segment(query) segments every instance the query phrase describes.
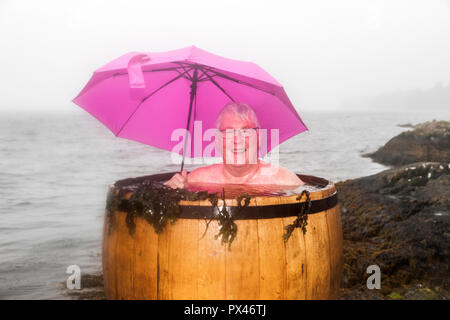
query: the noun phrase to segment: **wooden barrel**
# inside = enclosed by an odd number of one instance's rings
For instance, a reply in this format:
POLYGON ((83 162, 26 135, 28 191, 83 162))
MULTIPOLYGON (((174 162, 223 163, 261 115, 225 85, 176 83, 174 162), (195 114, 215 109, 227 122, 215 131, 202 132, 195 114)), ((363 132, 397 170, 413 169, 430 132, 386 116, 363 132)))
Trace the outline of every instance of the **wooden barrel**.
MULTIPOLYGON (((205 234, 206 220, 191 215, 192 208, 204 210, 206 216, 212 212, 210 201, 180 201, 183 208, 181 217, 173 224, 168 224, 160 235, 154 232, 153 227, 140 217, 135 218, 136 228, 132 237, 125 222, 126 212, 113 211, 114 227, 109 231, 109 216, 105 214, 103 238, 103 264, 105 291, 108 299, 285 299, 334 299, 338 297, 342 266, 342 230, 335 186, 332 182, 314 176, 298 175, 305 182, 322 188, 310 193, 311 207, 305 234, 297 227, 287 241, 283 241, 284 227, 292 223, 301 205, 305 205, 305 196, 299 201, 296 196, 252 197, 246 213, 235 219, 238 228, 236 237, 229 248, 214 237, 219 233, 218 220, 212 220, 205 234)), ((169 173, 124 180, 122 184, 144 179, 168 180, 174 173, 169 173)), ((237 207, 236 199, 226 200, 226 204, 232 210, 237 207)))

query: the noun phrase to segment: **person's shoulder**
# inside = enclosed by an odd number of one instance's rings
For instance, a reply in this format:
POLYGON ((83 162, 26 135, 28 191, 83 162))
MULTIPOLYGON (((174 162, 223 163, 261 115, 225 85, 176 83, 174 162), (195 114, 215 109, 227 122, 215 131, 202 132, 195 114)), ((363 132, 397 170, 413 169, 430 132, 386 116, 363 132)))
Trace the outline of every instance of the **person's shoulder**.
POLYGON ((197 168, 191 171, 188 175, 188 181, 192 183, 193 182, 197 182, 214 181, 214 177, 218 178, 216 177, 220 169, 221 171, 221 164, 213 164, 213 165, 202 167, 197 168))
POLYGON ((212 164, 212 165, 201 167, 195 169, 190 172, 189 175, 197 175, 203 173, 208 173, 217 171, 222 168, 222 164, 212 164))
POLYGON ((286 168, 282 167, 282 171, 284 175, 287 179, 288 180, 293 184, 304 184, 304 183, 297 175, 297 174, 290 170, 286 168))
POLYGON ((274 164, 260 161, 262 162, 263 169, 268 170, 272 172, 276 179, 280 184, 291 185, 300 185, 305 183, 295 174, 295 173, 288 169, 284 167, 274 164))

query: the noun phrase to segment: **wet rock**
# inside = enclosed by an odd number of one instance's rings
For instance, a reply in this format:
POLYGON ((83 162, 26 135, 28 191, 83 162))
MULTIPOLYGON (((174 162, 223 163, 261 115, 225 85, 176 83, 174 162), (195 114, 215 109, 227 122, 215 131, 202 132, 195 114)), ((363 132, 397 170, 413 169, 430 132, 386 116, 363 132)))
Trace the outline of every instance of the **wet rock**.
POLYGON ((343 289, 341 292, 339 299, 342 300, 385 300, 384 296, 376 292, 376 290, 354 290, 343 289))
POLYGON ((400 127, 409 128, 414 128, 414 125, 410 124, 412 123, 407 123, 405 124, 399 124, 396 126, 400 127))
POLYGON ((438 287, 430 288, 426 287, 421 284, 417 284, 415 285, 407 286, 398 290, 387 295, 387 299, 398 300, 448 300, 450 296, 450 293, 446 290, 442 288, 438 287))
POLYGON ((413 126, 413 130, 406 131, 388 141, 385 145, 373 153, 364 154, 363 156, 372 158, 375 161, 383 164, 397 166, 415 162, 424 161, 450 162, 450 122, 446 121, 438 121, 434 120, 413 126))
POLYGON ((78 300, 102 300, 106 299, 104 288, 103 275, 102 273, 88 274, 83 274, 82 272, 81 277, 80 289, 76 289, 70 290, 65 288, 65 283, 62 284, 65 289, 63 294, 67 297, 71 299, 78 300))
POLYGON ((450 163, 428 162, 417 162, 369 176, 337 183, 344 234, 344 271, 342 281, 342 288, 360 291, 366 287, 367 267, 374 264, 379 266, 382 274, 380 291, 385 297, 405 287, 418 283, 431 287, 439 286, 447 293, 450 282, 450 163))
POLYGON ((423 286, 419 284, 420 285, 413 286, 407 289, 403 295, 405 299, 420 300, 432 300, 443 299, 447 300, 450 296, 449 292, 442 288, 438 287, 433 288, 423 287, 423 286))

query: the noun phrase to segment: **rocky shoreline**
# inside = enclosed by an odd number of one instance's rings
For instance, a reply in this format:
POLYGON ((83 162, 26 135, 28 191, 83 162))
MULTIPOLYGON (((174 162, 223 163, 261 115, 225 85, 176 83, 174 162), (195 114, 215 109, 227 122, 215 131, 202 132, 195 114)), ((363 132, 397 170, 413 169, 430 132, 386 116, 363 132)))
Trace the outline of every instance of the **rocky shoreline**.
POLYGON ((410 291, 418 291, 412 296, 419 299, 422 294, 429 298, 449 298, 450 232, 450 163, 421 162, 387 170, 371 176, 336 183, 340 201, 344 240, 344 269, 341 287, 343 291, 343 298, 381 298, 407 298, 410 291), (366 270, 369 265, 379 265, 381 272, 381 290, 367 290, 366 283, 367 275, 366 270))
POLYGON ((416 125, 406 124, 401 124, 400 127, 412 128, 414 130, 409 130, 402 133, 388 141, 383 147, 372 153, 363 154, 362 157, 370 157, 375 161, 387 165, 392 165, 397 166, 417 162, 425 161, 450 162, 450 122, 446 121, 438 121, 435 120, 416 125))
POLYGON ((392 168, 370 176, 343 181, 336 184, 340 200, 344 239, 344 270, 341 284, 342 292, 341 299, 450 299, 450 293, 450 121, 432 121, 416 125, 406 124, 400 126, 414 129, 402 133, 392 139, 374 153, 363 155, 371 158, 375 161, 393 166, 392 168), (365 269, 372 264, 379 265, 381 272, 381 290, 368 290, 365 282, 368 276, 365 269))
MULTIPOLYGON (((392 168, 370 176, 338 182, 336 186, 339 196, 344 238, 344 269, 341 284, 341 299, 450 299, 450 123, 446 121, 433 121, 418 125, 401 125, 413 129, 396 136, 374 153, 363 155, 371 158, 375 161, 393 166, 392 168), (367 290, 366 279, 370 276, 365 272, 369 265, 379 265, 381 272, 381 289, 367 290)), ((76 299, 104 299, 102 274, 84 276, 87 289, 76 292, 68 292, 67 296, 76 299)))

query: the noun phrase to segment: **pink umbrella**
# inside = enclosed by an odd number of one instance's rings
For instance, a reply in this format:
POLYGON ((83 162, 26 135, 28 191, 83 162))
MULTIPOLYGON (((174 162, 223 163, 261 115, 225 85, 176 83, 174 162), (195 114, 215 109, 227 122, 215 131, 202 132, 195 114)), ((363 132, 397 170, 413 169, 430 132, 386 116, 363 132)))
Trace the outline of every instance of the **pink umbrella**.
POLYGON ((215 127, 215 118, 226 103, 233 101, 244 102, 252 106, 256 112, 262 129, 267 129, 267 144, 262 146, 259 156, 263 156, 273 148, 287 139, 308 129, 296 111, 280 83, 260 67, 252 62, 241 61, 224 58, 193 46, 165 52, 151 52, 147 53, 133 52, 124 55, 96 70, 90 80, 73 101, 99 120, 117 136, 171 151, 181 142, 172 136, 175 129, 185 128, 184 147, 175 151, 183 154, 182 171, 185 157, 202 156, 208 143, 194 146, 194 122, 200 120, 202 132, 215 127), (274 128, 278 130, 278 140, 270 138, 274 128), (187 145, 187 132, 191 137, 191 146, 187 145))

